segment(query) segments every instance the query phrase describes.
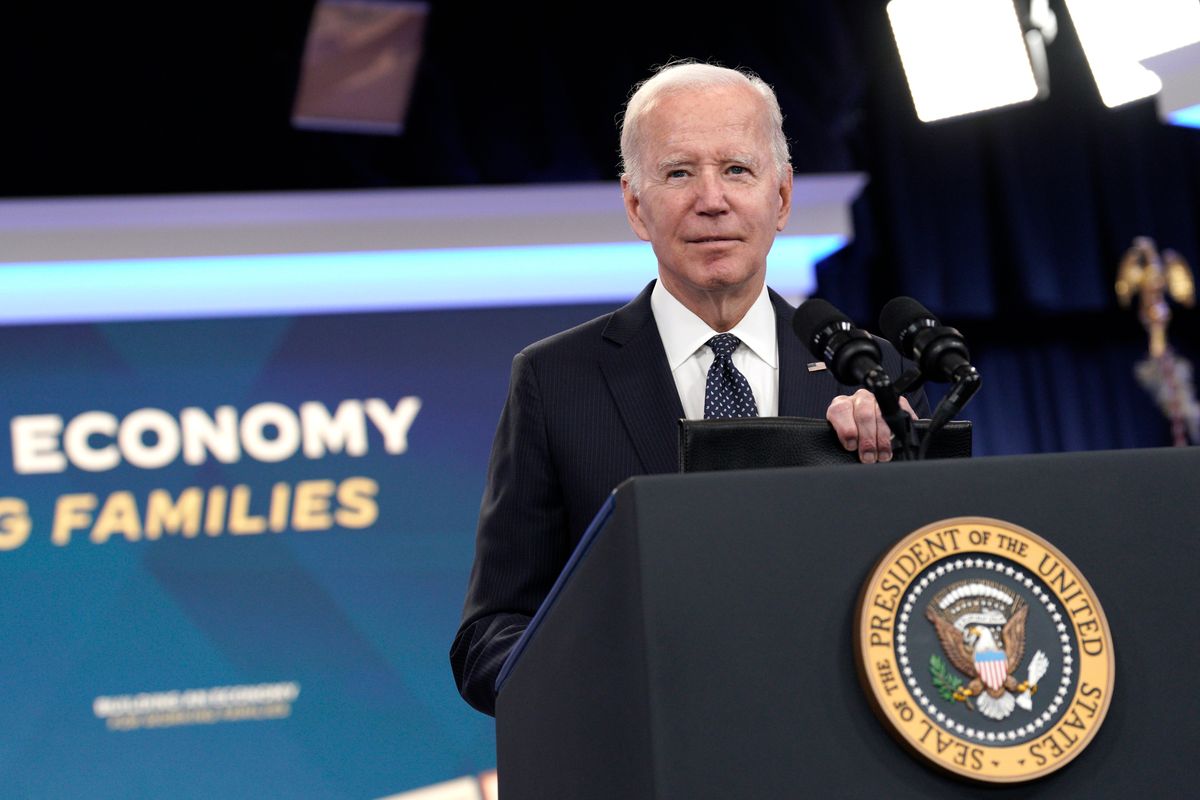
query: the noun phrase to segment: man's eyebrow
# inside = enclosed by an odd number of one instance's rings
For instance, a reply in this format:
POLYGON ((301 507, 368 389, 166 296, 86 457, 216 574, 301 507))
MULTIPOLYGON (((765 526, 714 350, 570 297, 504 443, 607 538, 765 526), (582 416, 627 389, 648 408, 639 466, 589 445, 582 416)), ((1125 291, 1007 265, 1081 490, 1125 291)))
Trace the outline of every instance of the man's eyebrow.
POLYGON ((722 161, 730 163, 742 164, 753 167, 759 165, 759 160, 755 155, 746 153, 737 153, 725 156, 722 161))
MULTIPOLYGON (((658 172, 666 172, 677 168, 691 166, 697 162, 694 158, 686 156, 670 156, 659 161, 656 166, 658 172)), ((729 163, 757 167, 760 161, 755 155, 748 153, 735 153, 723 155, 719 159, 719 163, 729 163)))
POLYGON ((668 171, 679 167, 692 165, 694 163, 693 159, 683 156, 673 156, 662 159, 658 162, 657 167, 658 171, 668 171))

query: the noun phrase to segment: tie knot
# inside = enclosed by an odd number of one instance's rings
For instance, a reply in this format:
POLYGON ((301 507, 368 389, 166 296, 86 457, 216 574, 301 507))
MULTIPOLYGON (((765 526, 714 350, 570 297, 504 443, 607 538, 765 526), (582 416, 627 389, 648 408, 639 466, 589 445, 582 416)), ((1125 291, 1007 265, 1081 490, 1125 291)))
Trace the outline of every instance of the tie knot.
POLYGON ((726 359, 730 357, 732 352, 742 343, 737 337, 728 333, 724 333, 713 337, 706 343, 712 350, 718 359, 726 359))

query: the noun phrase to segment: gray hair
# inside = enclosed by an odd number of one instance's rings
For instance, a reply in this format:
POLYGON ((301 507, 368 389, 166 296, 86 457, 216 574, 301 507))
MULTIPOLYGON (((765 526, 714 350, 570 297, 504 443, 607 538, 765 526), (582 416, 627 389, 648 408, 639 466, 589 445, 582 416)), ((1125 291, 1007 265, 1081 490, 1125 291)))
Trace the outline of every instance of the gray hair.
POLYGON ((772 154, 781 181, 792 170, 787 141, 782 128, 782 114, 776 95, 770 86, 752 72, 727 68, 712 64, 689 61, 676 61, 663 66, 651 77, 637 86, 629 99, 622 119, 620 143, 623 175, 628 178, 632 190, 636 195, 640 189, 641 173, 640 159, 642 146, 641 123, 645 115, 666 95, 688 90, 744 86, 752 87, 761 95, 769 118, 772 154))

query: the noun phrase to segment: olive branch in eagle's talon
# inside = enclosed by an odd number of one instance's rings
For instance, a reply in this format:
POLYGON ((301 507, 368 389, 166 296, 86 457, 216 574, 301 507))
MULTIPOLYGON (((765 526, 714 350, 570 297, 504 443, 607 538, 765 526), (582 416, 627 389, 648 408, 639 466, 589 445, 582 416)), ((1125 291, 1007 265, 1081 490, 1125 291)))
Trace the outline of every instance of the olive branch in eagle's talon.
POLYGON ((974 694, 969 688, 965 688, 962 681, 937 654, 930 654, 930 672, 934 686, 943 699, 966 703, 967 706, 972 708, 969 698, 974 694))

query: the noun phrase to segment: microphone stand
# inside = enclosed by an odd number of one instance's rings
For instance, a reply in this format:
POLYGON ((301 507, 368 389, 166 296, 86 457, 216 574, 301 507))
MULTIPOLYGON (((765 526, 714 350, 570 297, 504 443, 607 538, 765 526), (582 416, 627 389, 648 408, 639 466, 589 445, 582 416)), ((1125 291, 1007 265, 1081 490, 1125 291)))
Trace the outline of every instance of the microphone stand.
POLYGON ((981 383, 981 377, 976 368, 965 362, 954 371, 950 389, 938 404, 931 418, 930 424, 922 440, 917 458, 923 461, 934 435, 960 412, 978 389, 981 383))
POLYGON ((911 418, 899 405, 900 393, 892 382, 890 377, 882 367, 875 367, 864 377, 863 384, 875 396, 884 419, 892 433, 894 441, 893 451, 900 461, 923 457, 923 453, 918 453, 917 444, 911 418))

